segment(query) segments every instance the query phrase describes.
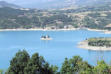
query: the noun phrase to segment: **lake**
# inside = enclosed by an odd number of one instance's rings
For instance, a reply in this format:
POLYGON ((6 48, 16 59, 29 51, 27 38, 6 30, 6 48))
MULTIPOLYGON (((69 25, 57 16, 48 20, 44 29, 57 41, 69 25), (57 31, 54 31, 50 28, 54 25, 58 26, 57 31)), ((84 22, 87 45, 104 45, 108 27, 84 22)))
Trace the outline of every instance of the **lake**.
POLYGON ((22 50, 23 49, 27 50, 27 52, 31 55, 37 52, 42 56, 44 57, 46 61, 53 65, 56 65, 60 67, 66 57, 69 58, 70 58, 77 55, 81 56, 83 59, 84 60, 88 61, 91 65, 96 65, 97 60, 99 59, 103 59, 108 63, 110 63, 111 59, 111 51, 94 51, 82 49, 78 48, 77 45, 80 41, 87 39, 85 38, 96 37, 111 37, 111 34, 105 34, 101 32, 90 31, 84 30, 78 30, 74 31, 1 31, 0 34, 0 69, 7 69, 9 67, 10 61, 14 56, 18 50, 22 50), (50 41, 44 41, 40 40, 40 37, 43 35, 47 35, 47 34, 51 36, 54 39, 50 41))

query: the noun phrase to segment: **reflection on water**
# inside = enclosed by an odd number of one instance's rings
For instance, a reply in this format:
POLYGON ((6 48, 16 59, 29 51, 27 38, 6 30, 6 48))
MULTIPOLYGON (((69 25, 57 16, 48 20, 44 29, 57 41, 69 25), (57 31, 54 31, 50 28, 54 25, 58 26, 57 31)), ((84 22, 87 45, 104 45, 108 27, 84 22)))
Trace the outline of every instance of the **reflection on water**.
POLYGON ((111 51, 96 51, 88 50, 89 54, 89 57, 92 61, 94 64, 95 65, 97 65, 97 61, 99 61, 103 60, 107 62, 107 64, 110 64, 111 60, 111 58, 108 57, 111 57, 106 55, 111 53, 111 51), (92 59, 90 56, 93 56, 92 59))

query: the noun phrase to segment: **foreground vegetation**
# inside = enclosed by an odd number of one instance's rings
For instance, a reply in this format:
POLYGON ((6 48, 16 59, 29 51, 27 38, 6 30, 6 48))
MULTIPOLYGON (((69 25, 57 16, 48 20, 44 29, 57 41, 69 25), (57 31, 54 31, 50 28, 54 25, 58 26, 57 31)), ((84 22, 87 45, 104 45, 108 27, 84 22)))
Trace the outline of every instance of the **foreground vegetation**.
POLYGON ((3 74, 3 70, 0 70, 0 74, 3 74))
MULTIPOLYGON (((72 58, 71 59, 65 58, 65 61, 64 61, 60 70, 59 71, 57 66, 55 66, 51 65, 46 62, 42 56, 38 56, 40 55, 37 53, 33 54, 31 58, 28 53, 24 50, 22 51, 18 51, 15 56, 10 62, 10 65, 8 69, 5 74, 111 74, 111 66, 107 64, 102 60, 103 61, 98 61, 96 66, 92 66, 85 61, 83 61, 83 59, 81 57, 77 56, 75 56, 72 58)), ((0 69, 1 74, 2 74, 2 72, 0 69)))
POLYGON ((88 45, 91 46, 96 46, 107 47, 111 47, 111 38, 106 38, 103 37, 99 38, 92 38, 88 39, 88 45))

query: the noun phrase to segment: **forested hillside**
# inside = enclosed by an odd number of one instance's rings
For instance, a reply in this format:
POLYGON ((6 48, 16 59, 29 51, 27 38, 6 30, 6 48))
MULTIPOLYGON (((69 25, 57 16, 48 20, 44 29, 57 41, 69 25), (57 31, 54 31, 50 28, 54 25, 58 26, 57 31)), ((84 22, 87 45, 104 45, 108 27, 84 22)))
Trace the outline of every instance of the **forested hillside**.
POLYGON ((0 28, 3 29, 8 29, 23 28, 27 28, 25 29, 32 28, 41 28, 39 27, 43 28, 47 26, 57 26, 58 28, 62 28, 64 24, 65 25, 73 24, 72 18, 67 15, 66 14, 54 11, 40 10, 28 9, 30 10, 26 9, 14 9, 6 7, 4 8, 0 8, 0 17, 1 15, 0 20, 0 28))
POLYGON ((78 27, 79 28, 85 28, 102 29, 106 29, 110 30, 111 28, 111 3, 110 2, 103 4, 99 5, 86 7, 86 6, 83 7, 79 7, 74 9, 75 8, 66 8, 55 10, 45 10, 29 9, 25 9, 23 8, 19 9, 15 9, 7 7, 4 7, 0 8, 0 29, 12 29, 21 28, 25 29, 36 28, 44 28, 49 27, 53 29, 54 28, 60 29, 61 28, 66 28, 67 26, 71 26, 72 28, 72 26, 76 28, 78 27))

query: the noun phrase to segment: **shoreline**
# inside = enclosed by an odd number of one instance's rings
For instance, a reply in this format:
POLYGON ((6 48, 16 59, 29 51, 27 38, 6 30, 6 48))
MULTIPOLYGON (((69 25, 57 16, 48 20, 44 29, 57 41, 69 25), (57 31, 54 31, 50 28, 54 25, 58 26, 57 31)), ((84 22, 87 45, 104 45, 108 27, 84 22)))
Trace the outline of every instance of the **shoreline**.
MULTIPOLYGON (((35 28, 27 29, 19 28, 17 29, 0 29, 0 33, 2 31, 70 31, 81 30, 81 28, 76 28, 64 29, 49 29, 45 28, 47 29, 39 28, 35 28)), ((102 30, 96 29, 84 28, 84 30, 93 31, 99 32, 103 32, 105 34, 111 34, 111 31, 107 30, 102 30)))
POLYGON ((0 31, 69 31, 73 30, 71 31, 75 30, 79 30, 79 28, 66 29, 49 29, 37 28, 26 29, 22 29, 18 28, 20 29, 0 29, 0 31))
POLYGON ((99 51, 111 51, 111 47, 102 47, 94 46, 90 46, 88 45, 88 41, 86 40, 78 43, 78 48, 80 48, 88 50, 99 51))
POLYGON ((86 28, 86 30, 91 31, 103 32, 105 34, 111 34, 111 31, 107 30, 106 30, 94 29, 86 28))

